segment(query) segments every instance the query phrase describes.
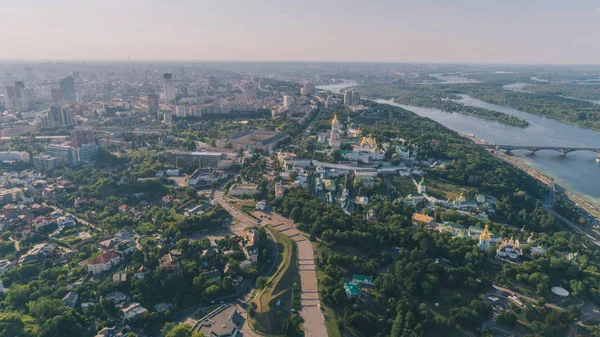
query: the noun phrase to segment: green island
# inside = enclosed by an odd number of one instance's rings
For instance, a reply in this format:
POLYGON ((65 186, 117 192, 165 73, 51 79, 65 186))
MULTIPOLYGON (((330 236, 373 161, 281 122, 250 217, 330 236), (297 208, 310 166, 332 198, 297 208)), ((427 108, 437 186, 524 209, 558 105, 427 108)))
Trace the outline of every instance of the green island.
POLYGON ((500 86, 492 84, 481 84, 477 85, 459 85, 454 89, 465 93, 475 98, 491 103, 509 107, 529 113, 561 120, 568 123, 596 130, 600 130, 600 105, 588 101, 566 98, 553 92, 539 90, 538 93, 516 92, 504 89, 500 86))
POLYGON ((380 84, 362 85, 356 88, 363 94, 369 97, 388 99, 392 99, 397 103, 438 109, 452 113, 461 113, 520 127, 527 127, 529 124, 526 120, 500 112, 477 107, 473 107, 467 106, 454 100, 460 100, 460 96, 456 95, 452 90, 444 90, 439 88, 438 85, 411 85, 398 83, 392 84, 380 84))

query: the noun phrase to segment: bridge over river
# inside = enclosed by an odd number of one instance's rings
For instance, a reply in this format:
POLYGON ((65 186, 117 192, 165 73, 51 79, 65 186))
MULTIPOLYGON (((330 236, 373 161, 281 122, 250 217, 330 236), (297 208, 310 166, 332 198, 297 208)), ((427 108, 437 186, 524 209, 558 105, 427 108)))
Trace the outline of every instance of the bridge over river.
POLYGON ((489 144, 482 144, 483 147, 489 149, 502 150, 508 152, 516 150, 521 150, 530 151, 532 155, 539 151, 546 150, 550 150, 559 152, 563 156, 571 152, 578 151, 589 151, 593 152, 598 153, 600 159, 600 148, 574 147, 560 146, 556 147, 552 146, 538 146, 516 145, 511 145, 489 144))

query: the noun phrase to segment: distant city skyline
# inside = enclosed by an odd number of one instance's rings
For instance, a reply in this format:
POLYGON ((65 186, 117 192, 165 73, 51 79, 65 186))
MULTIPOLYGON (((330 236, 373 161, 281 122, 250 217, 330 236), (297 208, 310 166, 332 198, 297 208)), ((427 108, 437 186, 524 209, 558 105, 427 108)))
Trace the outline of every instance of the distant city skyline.
POLYGON ((474 0, 441 1, 403 1, 383 0, 371 3, 354 0, 341 1, 322 0, 288 1, 242 1, 238 0, 161 2, 157 0, 94 1, 59 0, 51 2, 37 0, 4 3, 0 10, 0 29, 3 33, 0 60, 127 60, 130 54, 132 60, 199 61, 306 61, 373 62, 464 63, 539 64, 600 64, 600 45, 594 42, 594 35, 600 31, 600 5, 596 1, 584 0, 568 2, 556 0, 506 1, 498 2, 474 0))

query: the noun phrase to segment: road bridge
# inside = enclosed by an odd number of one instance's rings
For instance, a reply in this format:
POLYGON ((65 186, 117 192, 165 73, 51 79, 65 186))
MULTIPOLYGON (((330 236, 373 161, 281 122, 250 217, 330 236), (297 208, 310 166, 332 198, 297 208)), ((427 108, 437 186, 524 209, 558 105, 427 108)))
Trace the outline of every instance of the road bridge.
POLYGON ((501 150, 508 152, 516 150, 521 150, 530 151, 532 155, 539 151, 546 150, 550 150, 559 152, 563 156, 571 152, 578 151, 590 151, 599 154, 600 159, 600 148, 584 147, 580 147, 558 146, 559 147, 551 146, 539 146, 517 145, 511 145, 489 144, 482 144, 483 147, 488 149, 501 150))

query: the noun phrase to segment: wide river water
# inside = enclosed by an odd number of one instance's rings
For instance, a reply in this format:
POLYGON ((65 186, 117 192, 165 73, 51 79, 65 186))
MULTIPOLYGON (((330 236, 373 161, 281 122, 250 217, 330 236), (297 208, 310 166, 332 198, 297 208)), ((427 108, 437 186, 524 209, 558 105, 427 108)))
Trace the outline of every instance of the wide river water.
MULTIPOLYGON (((488 120, 473 116, 456 113, 450 113, 437 109, 412 106, 394 103, 390 100, 379 99, 375 102, 398 106, 424 117, 430 118, 449 128, 462 133, 469 134, 493 144, 547 146, 600 147, 600 133, 556 120, 535 115, 503 106, 491 104, 463 94, 461 102, 466 105, 484 108, 505 113, 523 118, 529 122, 530 126, 526 128, 516 127, 493 121, 488 120)), ((526 152, 515 151, 513 156, 553 178, 562 185, 600 207, 600 164, 594 160, 599 156, 593 152, 579 151, 568 153, 564 158, 557 151, 539 151, 533 156, 528 156, 526 152)), ((339 93, 343 89, 356 83, 341 83, 329 85, 317 86, 318 89, 339 93)))

